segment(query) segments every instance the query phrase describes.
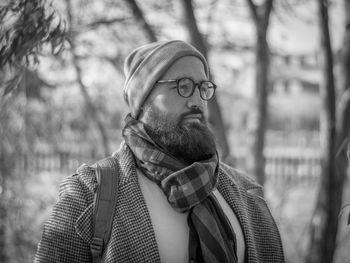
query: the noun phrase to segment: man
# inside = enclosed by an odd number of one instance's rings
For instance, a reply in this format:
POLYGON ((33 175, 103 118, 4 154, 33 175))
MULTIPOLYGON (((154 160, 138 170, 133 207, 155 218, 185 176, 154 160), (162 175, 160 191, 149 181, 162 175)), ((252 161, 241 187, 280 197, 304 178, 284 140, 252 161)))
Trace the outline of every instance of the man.
MULTIPOLYGON (((214 138, 207 125, 207 101, 214 96, 216 85, 210 81, 208 65, 202 54, 190 45, 182 41, 175 41, 151 43, 136 49, 126 58, 124 67, 126 77, 124 93, 130 112, 126 118, 123 133, 124 141, 118 151, 113 155, 119 166, 119 178, 118 199, 115 211, 110 240, 103 253, 103 262, 204 262, 208 263, 221 262, 284 262, 281 240, 277 227, 264 200, 253 192, 261 192, 261 187, 247 177, 219 161, 214 138)), ((35 262, 91 262, 90 246, 92 235, 92 210, 96 177, 93 169, 85 165, 79 169, 77 174, 67 179, 61 186, 59 202, 55 206, 53 213, 45 228, 36 256, 35 262)))

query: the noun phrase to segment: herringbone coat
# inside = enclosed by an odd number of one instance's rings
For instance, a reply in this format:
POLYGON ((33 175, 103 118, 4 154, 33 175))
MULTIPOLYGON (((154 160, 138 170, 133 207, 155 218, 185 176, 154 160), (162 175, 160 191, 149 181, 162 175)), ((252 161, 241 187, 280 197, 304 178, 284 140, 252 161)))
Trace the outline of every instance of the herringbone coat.
MULTIPOLYGON (((92 238, 92 219, 94 192, 96 188, 96 179, 94 170, 86 165, 79 169, 76 174, 65 179, 60 187, 59 198, 48 221, 44 227, 42 238, 39 244, 34 262, 41 262, 45 263, 58 262, 76 263, 81 262, 91 262, 91 258, 89 245, 92 238)), ((140 262, 160 262, 160 258, 150 216, 138 182, 133 156, 126 145, 122 144, 121 148, 113 155, 119 161, 119 190, 110 242, 104 251, 103 258, 105 262, 135 263, 140 262)), ((284 262, 284 256, 279 232, 267 206, 264 200, 254 192, 261 191, 261 187, 253 182, 252 180, 226 165, 222 163, 220 165, 218 189, 237 216, 242 228, 246 245, 246 251, 245 258, 248 263, 276 263, 284 262)))

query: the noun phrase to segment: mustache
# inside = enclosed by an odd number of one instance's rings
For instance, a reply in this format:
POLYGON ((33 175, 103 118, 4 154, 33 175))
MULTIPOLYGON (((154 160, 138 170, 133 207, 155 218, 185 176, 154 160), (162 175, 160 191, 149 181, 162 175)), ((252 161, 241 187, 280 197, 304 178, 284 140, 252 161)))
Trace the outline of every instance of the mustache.
POLYGON ((193 108, 189 111, 181 114, 180 119, 181 120, 185 118, 186 116, 194 114, 199 114, 201 115, 201 119, 204 120, 204 114, 203 110, 202 110, 199 108, 193 108))

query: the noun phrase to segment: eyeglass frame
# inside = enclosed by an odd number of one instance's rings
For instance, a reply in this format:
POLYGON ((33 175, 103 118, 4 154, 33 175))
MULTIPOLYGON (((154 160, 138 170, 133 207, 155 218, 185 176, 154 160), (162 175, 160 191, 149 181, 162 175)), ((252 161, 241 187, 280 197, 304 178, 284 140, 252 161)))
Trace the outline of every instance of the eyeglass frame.
POLYGON ((204 80, 198 83, 193 80, 192 78, 187 77, 183 77, 178 79, 163 80, 159 80, 155 82, 158 83, 170 83, 175 82, 176 84, 177 91, 180 96, 184 98, 188 98, 192 96, 194 92, 196 87, 198 87, 201 99, 208 101, 212 99, 214 97, 215 93, 217 87, 216 84, 211 81, 207 80, 204 80), (182 79, 189 79, 193 84, 193 88, 191 92, 188 96, 184 96, 180 93, 179 88, 179 84, 182 79), (214 90, 213 95, 208 99, 203 98, 202 96, 201 89, 201 85, 205 82, 209 82, 214 86, 212 87, 214 90))

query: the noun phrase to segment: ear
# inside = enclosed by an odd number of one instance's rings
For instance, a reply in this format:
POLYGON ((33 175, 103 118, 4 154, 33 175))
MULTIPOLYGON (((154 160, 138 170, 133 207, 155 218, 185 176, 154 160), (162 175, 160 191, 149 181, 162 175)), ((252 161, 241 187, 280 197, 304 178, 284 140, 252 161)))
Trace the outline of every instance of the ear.
POLYGON ((151 104, 148 99, 140 108, 139 113, 137 119, 138 120, 144 123, 148 123, 149 119, 150 113, 152 110, 152 104, 151 104))

